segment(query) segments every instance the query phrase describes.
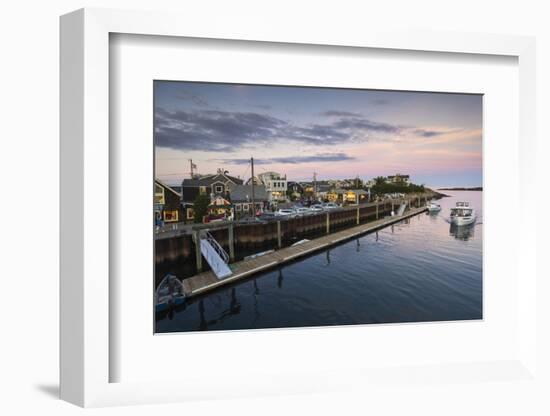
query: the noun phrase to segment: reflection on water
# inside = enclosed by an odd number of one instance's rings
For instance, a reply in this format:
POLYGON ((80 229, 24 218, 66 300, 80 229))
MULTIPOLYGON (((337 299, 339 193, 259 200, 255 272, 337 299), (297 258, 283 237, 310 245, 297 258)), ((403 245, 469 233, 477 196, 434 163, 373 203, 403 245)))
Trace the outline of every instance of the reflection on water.
POLYGON ((227 303, 225 302, 220 302, 215 305, 216 309, 222 308, 221 312, 217 313, 215 317, 206 318, 206 299, 203 298, 198 301, 199 317, 198 330, 206 330, 210 327, 222 324, 225 319, 233 315, 238 315, 240 312, 241 306, 237 300, 236 289, 232 288, 230 292, 230 298, 227 303))
POLYGON ((339 325, 392 322, 408 322, 476 319, 482 318, 482 192, 453 192, 457 196, 440 200, 442 211, 434 214, 424 214, 320 252, 301 260, 261 274, 195 299, 188 300, 186 304, 158 315, 156 321, 156 332, 164 332, 339 325), (458 200, 470 200, 478 215, 477 224, 464 227, 450 226, 449 209, 458 200))
POLYGON ((451 223, 450 226, 449 233, 457 239, 465 241, 468 241, 469 239, 474 237, 475 229, 475 224, 471 224, 459 226, 451 223))

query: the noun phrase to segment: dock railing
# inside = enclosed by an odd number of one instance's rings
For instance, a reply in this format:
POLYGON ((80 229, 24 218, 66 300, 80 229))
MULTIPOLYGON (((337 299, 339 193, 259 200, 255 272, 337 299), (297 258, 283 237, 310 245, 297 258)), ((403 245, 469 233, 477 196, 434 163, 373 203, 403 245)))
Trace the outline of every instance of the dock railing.
POLYGON ((218 242, 211 234, 209 231, 202 231, 200 234, 200 238, 203 239, 207 240, 221 258, 226 264, 229 263, 229 256, 228 254, 218 242))

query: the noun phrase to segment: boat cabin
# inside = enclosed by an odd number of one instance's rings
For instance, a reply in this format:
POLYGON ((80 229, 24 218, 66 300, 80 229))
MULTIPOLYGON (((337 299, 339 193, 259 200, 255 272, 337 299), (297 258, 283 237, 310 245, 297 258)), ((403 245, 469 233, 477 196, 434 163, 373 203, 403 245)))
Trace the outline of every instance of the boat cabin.
POLYGON ((456 206, 458 207, 451 208, 451 217, 456 217, 454 216, 463 217, 471 217, 473 214, 473 210, 472 208, 468 208, 462 207, 456 206))

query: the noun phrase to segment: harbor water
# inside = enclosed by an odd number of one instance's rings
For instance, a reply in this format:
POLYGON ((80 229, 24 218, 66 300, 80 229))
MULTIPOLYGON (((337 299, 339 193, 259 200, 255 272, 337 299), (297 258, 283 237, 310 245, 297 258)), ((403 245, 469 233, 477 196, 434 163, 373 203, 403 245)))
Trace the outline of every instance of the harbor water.
POLYGON ((156 333, 173 332, 317 326, 482 319, 482 238, 483 234, 482 191, 442 191, 452 196, 436 201, 443 207, 439 213, 424 213, 383 229, 376 233, 368 234, 294 262, 192 299, 168 313, 158 314, 156 318, 156 333), (470 202, 477 215, 477 221, 473 225, 457 227, 449 224, 449 209, 462 200, 470 202))

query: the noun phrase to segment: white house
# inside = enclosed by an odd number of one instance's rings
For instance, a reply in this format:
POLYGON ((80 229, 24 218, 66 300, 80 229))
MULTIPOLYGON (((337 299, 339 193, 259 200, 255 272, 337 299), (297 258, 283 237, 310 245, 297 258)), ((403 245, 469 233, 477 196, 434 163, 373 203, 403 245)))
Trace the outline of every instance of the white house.
POLYGON ((287 194, 288 184, 286 175, 282 175, 276 172, 265 172, 257 175, 258 179, 265 187, 270 202, 283 202, 287 200, 287 194))
POLYGON ((387 183, 403 185, 409 186, 410 184, 410 179, 409 175, 405 175, 397 173, 396 175, 392 175, 387 177, 386 181, 387 183))

